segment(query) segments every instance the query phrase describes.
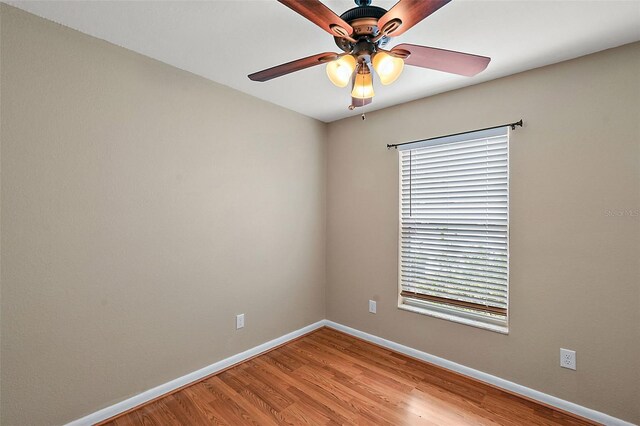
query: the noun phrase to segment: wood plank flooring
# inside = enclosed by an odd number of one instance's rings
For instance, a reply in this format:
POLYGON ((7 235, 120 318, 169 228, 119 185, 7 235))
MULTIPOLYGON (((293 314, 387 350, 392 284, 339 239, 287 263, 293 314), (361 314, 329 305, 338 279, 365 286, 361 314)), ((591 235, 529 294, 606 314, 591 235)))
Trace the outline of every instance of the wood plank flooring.
POLYGON ((104 423, 113 426, 154 425, 432 425, 593 425, 588 421, 500 390, 491 386, 352 337, 329 328, 323 328, 299 339, 104 423))

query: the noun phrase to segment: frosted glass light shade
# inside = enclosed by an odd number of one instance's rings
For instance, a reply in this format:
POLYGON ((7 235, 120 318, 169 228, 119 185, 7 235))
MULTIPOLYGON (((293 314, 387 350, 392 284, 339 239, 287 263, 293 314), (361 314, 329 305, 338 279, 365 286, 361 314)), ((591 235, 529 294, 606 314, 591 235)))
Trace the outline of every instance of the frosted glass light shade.
POLYGON ((350 55, 344 55, 338 59, 328 63, 326 67, 327 76, 333 84, 339 87, 346 87, 350 80, 356 65, 356 61, 354 57, 350 55))
POLYGON ((372 74, 370 73, 362 74, 360 73, 356 75, 352 92, 351 94, 353 98, 362 99, 372 98, 376 94, 374 94, 372 74))
POLYGON ((404 59, 394 57, 384 52, 377 52, 373 58, 372 65, 380 78, 382 85, 387 85, 392 83, 399 77, 403 70, 404 64, 404 59))

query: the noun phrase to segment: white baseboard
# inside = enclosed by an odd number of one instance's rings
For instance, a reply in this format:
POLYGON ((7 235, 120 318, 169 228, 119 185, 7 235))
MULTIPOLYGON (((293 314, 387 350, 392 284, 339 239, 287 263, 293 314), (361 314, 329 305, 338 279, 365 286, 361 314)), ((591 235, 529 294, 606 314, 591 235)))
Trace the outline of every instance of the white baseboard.
POLYGON ((430 363, 512 392, 557 408, 608 426, 634 426, 633 424, 611 416, 529 388, 472 368, 453 362, 407 346, 331 321, 325 320, 324 325, 353 336, 401 353, 430 363))
POLYGON ((176 379, 143 392, 130 398, 71 422, 65 426, 89 426, 108 419, 163 395, 215 373, 267 351, 312 331, 322 327, 325 325, 326 320, 322 320, 277 338, 215 363, 176 379))
POLYGON ((127 399, 69 423, 65 426, 88 426, 103 421, 191 383, 274 348, 321 327, 326 326, 401 353, 436 365, 529 398, 608 426, 634 426, 633 424, 611 416, 526 387, 483 372, 374 335, 357 330, 329 320, 322 320, 315 323, 220 361, 127 399))

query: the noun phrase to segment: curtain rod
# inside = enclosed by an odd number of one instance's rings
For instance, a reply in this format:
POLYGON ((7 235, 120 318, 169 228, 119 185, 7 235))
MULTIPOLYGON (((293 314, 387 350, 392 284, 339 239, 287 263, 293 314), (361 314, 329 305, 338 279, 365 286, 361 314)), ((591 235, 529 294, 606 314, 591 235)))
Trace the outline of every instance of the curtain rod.
POLYGON ((387 144, 387 149, 393 148, 397 148, 399 146, 410 144, 438 139, 446 137, 455 136, 473 132, 480 131, 490 130, 508 126, 510 126, 513 131, 517 125, 518 126, 523 127, 523 121, 522 119, 517 122, 509 123, 496 126, 479 129, 462 132, 425 139, 396 144, 387 144))

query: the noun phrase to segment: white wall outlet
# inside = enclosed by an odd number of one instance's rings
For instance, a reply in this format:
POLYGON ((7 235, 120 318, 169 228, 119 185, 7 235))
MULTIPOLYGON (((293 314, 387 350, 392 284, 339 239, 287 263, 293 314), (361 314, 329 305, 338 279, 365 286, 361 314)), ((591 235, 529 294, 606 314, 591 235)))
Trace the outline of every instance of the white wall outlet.
POLYGON ((560 366, 564 368, 573 369, 571 370, 576 370, 576 352, 572 350, 560 348, 560 366))
POLYGON ((373 300, 369 300, 369 312, 375 314, 377 310, 377 302, 373 300))
POLYGON ((240 329, 244 327, 245 323, 245 314, 240 314, 236 316, 236 329, 240 329))

